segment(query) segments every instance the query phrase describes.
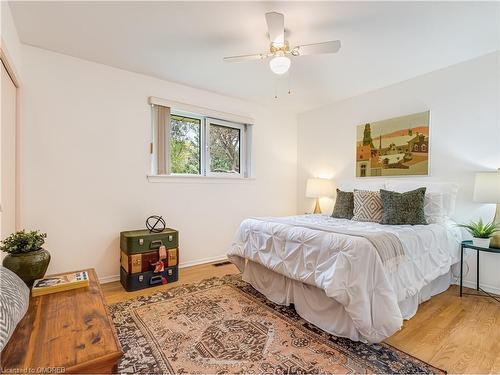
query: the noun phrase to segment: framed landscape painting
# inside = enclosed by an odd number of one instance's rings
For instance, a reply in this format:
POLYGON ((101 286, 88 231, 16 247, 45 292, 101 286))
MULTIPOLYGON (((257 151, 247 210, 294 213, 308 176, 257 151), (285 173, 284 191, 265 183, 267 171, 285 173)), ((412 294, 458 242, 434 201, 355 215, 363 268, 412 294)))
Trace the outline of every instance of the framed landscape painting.
POLYGON ((429 175, 429 129, 430 111, 426 111, 395 118, 359 125, 357 127, 356 156, 356 177, 391 176, 402 176, 429 175))

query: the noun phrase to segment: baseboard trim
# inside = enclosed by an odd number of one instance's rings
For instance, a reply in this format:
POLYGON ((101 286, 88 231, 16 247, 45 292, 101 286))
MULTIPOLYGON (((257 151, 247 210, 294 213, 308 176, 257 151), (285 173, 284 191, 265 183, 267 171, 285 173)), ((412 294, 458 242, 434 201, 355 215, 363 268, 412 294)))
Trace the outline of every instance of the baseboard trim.
MULTIPOLYGON (((191 261, 183 262, 179 263, 179 268, 184 268, 189 267, 216 262, 222 261, 227 259, 227 254, 222 254, 224 255, 213 256, 215 257, 209 257, 191 261)), ((111 275, 113 276, 108 276, 100 277, 99 280, 100 284, 103 284, 118 281, 120 280, 120 275, 111 275)))
POLYGON ((120 275, 113 275, 111 276, 99 277, 99 283, 102 284, 118 281, 120 280, 120 275))
POLYGON ((179 263, 179 268, 183 268, 204 264, 221 261, 227 259, 227 254, 222 254, 224 255, 219 255, 217 256, 200 259, 191 261, 183 262, 179 263))
MULTIPOLYGON (((480 287, 486 291, 493 294, 500 295, 500 288, 487 284, 480 283, 480 287)), ((464 280, 463 282, 463 286, 466 287, 476 290, 476 282, 472 281, 464 280)), ((459 281, 458 280, 457 285, 459 285, 459 281)))

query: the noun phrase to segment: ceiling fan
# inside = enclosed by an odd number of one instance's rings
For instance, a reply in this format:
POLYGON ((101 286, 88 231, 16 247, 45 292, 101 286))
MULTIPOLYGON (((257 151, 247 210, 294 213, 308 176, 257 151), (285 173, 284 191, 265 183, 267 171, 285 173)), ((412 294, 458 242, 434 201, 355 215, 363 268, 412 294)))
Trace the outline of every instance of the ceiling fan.
POLYGON ((268 28, 268 32, 270 41, 270 51, 258 54, 243 55, 226 57, 223 60, 227 62, 241 62, 255 60, 263 60, 267 58, 272 58, 269 62, 270 68, 272 72, 278 75, 284 74, 289 70, 291 63, 289 56, 301 56, 321 54, 337 53, 341 46, 340 40, 330 41, 311 44, 300 45, 290 48, 288 41, 285 39, 284 18, 283 14, 275 12, 270 12, 265 15, 268 28))

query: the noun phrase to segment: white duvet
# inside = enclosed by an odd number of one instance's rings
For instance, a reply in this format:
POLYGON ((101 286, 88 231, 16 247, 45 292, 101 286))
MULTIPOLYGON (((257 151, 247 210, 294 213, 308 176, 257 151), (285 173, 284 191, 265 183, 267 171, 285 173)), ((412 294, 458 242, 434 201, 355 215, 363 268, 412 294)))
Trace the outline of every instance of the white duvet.
POLYGON ((243 271, 246 258, 291 279, 315 286, 323 290, 327 296, 342 304, 361 337, 368 342, 379 342, 401 328, 403 319, 398 303, 414 295, 436 278, 448 272, 451 265, 458 262, 460 234, 451 221, 437 224, 410 226, 392 226, 333 218, 322 215, 302 215, 278 218, 251 218, 243 221, 228 254, 229 259, 243 271), (368 240, 362 237, 335 233, 325 229, 333 227, 341 229, 372 231, 384 230, 393 233, 400 239, 405 251, 405 256, 397 268, 392 272, 385 268, 376 250, 368 240))

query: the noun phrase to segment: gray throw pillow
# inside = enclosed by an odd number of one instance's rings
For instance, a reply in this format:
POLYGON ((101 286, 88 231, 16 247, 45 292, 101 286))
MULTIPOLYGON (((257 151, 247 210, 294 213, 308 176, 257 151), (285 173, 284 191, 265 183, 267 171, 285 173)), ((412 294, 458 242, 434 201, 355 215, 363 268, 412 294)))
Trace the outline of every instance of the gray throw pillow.
POLYGON ((353 192, 347 192, 336 189, 337 193, 336 200, 333 212, 331 216, 334 218, 352 219, 353 215, 354 205, 354 196, 353 192))
POLYGON ((424 201, 426 188, 423 187, 415 190, 403 193, 394 192, 380 189, 380 191, 383 207, 383 216, 380 224, 397 225, 427 225, 424 210, 424 201))
POLYGON ((0 296, 0 352, 4 348, 12 335, 17 325, 26 313, 29 305, 29 299, 30 291, 26 285, 18 276, 8 269, 0 265, 0 287, 1 291, 0 296))

